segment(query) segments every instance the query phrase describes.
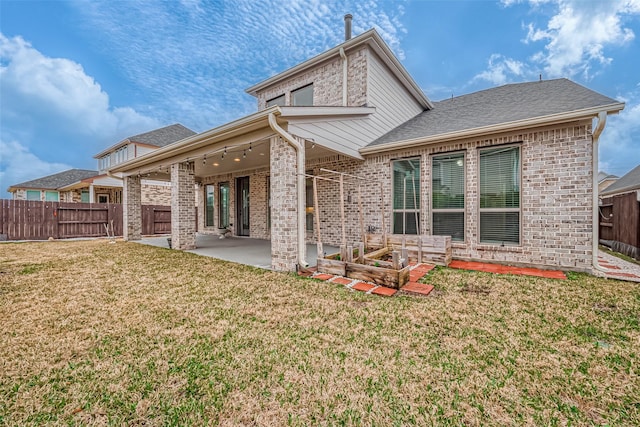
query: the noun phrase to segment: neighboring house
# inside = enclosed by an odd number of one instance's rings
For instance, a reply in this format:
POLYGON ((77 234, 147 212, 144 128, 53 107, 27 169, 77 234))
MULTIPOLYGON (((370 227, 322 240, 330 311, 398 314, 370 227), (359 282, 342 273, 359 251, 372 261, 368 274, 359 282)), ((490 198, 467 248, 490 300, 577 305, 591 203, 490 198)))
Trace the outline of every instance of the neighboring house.
POLYGON ((602 241, 615 250, 640 260, 640 164, 621 177, 600 194, 600 204, 601 220, 600 228, 602 241))
POLYGON ((141 173, 171 181, 173 248, 186 249, 195 247, 194 209, 199 208, 199 230, 213 232, 226 227, 235 235, 271 240, 272 269, 290 271, 306 263, 305 242, 314 242, 318 226, 324 243, 341 244, 340 195, 338 183, 318 180, 320 224, 314 224, 310 175, 329 175, 322 169, 346 173, 344 186, 345 222, 348 243, 360 241, 358 207, 362 205, 364 228, 398 234, 452 235, 454 258, 471 259, 587 271, 592 271, 597 231, 597 143, 607 115, 620 112, 624 104, 565 79, 511 84, 437 102, 428 99, 376 31, 370 30, 246 90, 257 99, 257 112, 111 168, 124 176, 124 232, 126 240, 140 239, 141 173))
POLYGON ((13 194, 13 200, 47 201, 82 202, 89 202, 89 194, 88 190, 78 192, 62 191, 60 189, 72 185, 85 179, 89 179, 97 175, 97 171, 93 170, 74 169, 61 172, 18 184, 13 185, 7 190, 13 194))
POLYGON ((598 190, 599 194, 601 193, 617 180, 619 178, 618 176, 609 174, 601 170, 598 174, 598 190))
MULTIPOLYGON (((8 191, 13 193, 13 200, 32 200, 95 203, 122 203, 122 178, 115 176, 110 176, 106 173, 109 167, 122 163, 195 134, 196 133, 178 123, 148 132, 129 137, 106 149, 94 156, 98 161, 98 171, 90 170, 73 169, 11 186, 8 191)), ((143 203, 147 204, 170 205, 170 190, 166 182, 149 178, 143 181, 143 203)))

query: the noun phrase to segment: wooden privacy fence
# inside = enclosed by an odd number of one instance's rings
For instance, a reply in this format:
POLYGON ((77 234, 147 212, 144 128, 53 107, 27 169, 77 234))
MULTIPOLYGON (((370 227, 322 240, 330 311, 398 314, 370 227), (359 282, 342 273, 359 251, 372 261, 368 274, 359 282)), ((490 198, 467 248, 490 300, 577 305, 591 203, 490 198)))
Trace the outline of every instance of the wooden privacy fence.
MULTIPOLYGON (((120 237, 123 233, 123 208, 121 204, 77 203, 12 200, 1 199, 0 204, 0 240, 45 240, 51 237, 58 239, 64 238, 93 237, 107 236, 107 232, 104 225, 113 225, 113 234, 120 237)), ((146 235, 171 233, 171 212, 170 207, 157 205, 142 205, 142 233, 146 235)))
POLYGON ((636 192, 625 194, 602 199, 600 210, 599 237, 602 243, 606 244, 616 251, 628 255, 640 260, 640 203, 636 192))

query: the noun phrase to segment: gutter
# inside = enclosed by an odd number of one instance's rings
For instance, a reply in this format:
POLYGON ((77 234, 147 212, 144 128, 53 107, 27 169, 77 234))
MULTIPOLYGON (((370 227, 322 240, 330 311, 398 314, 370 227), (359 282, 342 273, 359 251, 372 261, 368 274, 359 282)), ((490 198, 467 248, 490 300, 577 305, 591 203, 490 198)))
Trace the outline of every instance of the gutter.
POLYGON ((599 146, 599 138, 606 125, 607 117, 607 111, 600 111, 596 119, 596 126, 592 135, 593 148, 592 157, 592 171, 593 179, 592 202, 593 206, 592 219, 592 264, 594 269, 603 272, 608 272, 600 266, 598 262, 599 228, 599 211, 598 182, 599 146))
POLYGON ((293 147, 296 152, 297 160, 297 205, 298 215, 297 227, 298 241, 298 265, 306 269, 309 265, 306 260, 306 245, 305 238, 306 234, 305 217, 305 181, 304 170, 305 166, 304 155, 304 147, 290 134, 278 125, 274 113, 270 112, 268 116, 268 120, 270 128, 284 139, 289 145, 293 147))
POLYGON ((347 85, 348 79, 348 61, 343 47, 341 47, 339 51, 340 55, 343 60, 343 96, 342 105, 347 107, 348 99, 348 89, 347 85))

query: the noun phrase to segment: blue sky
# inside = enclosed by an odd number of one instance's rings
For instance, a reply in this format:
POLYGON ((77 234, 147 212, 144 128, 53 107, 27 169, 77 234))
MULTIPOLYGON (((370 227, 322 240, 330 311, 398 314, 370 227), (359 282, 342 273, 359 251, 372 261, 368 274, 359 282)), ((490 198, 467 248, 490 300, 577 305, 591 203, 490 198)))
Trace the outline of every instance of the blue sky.
POLYGON ((343 15, 352 12, 354 36, 375 26, 430 99, 437 100, 513 82, 566 77, 606 95, 627 102, 623 113, 610 118, 601 140, 600 165, 605 171, 621 176, 640 162, 640 0, 540 0, 398 1, 364 0, 342 1, 293 0, 71 1, 0 0, 0 196, 8 198, 7 186, 70 168, 96 169, 94 154, 126 137, 177 122, 199 132, 256 111, 256 101, 243 89, 343 41, 343 15))

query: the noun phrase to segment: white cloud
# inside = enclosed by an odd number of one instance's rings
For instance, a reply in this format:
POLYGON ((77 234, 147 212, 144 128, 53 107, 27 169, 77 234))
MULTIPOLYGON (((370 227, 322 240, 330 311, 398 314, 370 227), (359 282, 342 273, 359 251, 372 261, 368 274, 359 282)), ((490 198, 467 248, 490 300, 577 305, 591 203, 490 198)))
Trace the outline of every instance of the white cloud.
POLYGON ((545 42, 544 49, 533 55, 532 60, 544 67, 545 76, 550 78, 565 76, 571 77, 579 75, 588 80, 595 72, 594 68, 610 64, 613 59, 605 54, 606 47, 623 45, 634 39, 635 35, 631 29, 624 26, 624 15, 640 13, 640 0, 594 2, 587 2, 575 0, 557 0, 557 12, 548 22, 545 28, 540 28, 533 24, 527 24, 528 32, 525 43, 545 42))
POLYGON ((495 84, 501 84, 524 77, 535 78, 536 72, 527 73, 522 70, 541 70, 544 78, 568 77, 589 80, 604 68, 610 66, 614 60, 606 51, 611 48, 628 44, 635 38, 634 31, 626 26, 626 20, 640 15, 640 0, 591 1, 573 0, 501 0, 502 7, 510 7, 517 4, 529 4, 538 17, 550 12, 550 18, 541 24, 530 22, 522 26, 527 31, 523 42, 537 49, 536 45, 543 44, 542 49, 534 52, 526 61, 516 61, 498 54, 493 54, 488 61, 488 68, 474 77, 472 81, 485 80, 495 84))
POLYGON ((0 89, 4 98, 2 114, 6 116, 18 116, 27 114, 37 123, 38 116, 47 117, 48 123, 71 129, 76 133, 82 135, 108 137, 129 130, 151 129, 157 125, 157 120, 141 115, 131 108, 114 108, 110 106, 108 95, 94 79, 86 74, 80 64, 65 58, 51 58, 45 56, 20 37, 7 38, 0 33, 0 89))
POLYGON ((16 141, 10 141, 6 142, 0 139, 0 194, 6 194, 5 192, 9 186, 59 172, 65 170, 72 168, 68 164, 53 162, 51 163, 41 159, 29 150, 29 148, 16 141))
POLYGON ((640 133, 640 91, 626 96, 626 108, 618 115, 608 117, 605 129, 600 139, 600 169, 612 174, 620 176, 624 174, 640 163, 640 144, 638 144, 637 137, 640 133))
POLYGON ((498 54, 492 54, 488 61, 488 68, 474 77, 472 81, 483 80, 488 81, 495 85, 501 85, 513 80, 514 77, 524 77, 527 73, 525 64, 517 60, 498 54))
POLYGON ((375 27, 398 56, 403 57, 400 41, 406 30, 400 21, 404 9, 402 4, 372 0, 357 1, 291 0, 236 0, 212 4, 195 0, 184 0, 180 2, 157 2, 150 8, 148 2, 75 2, 88 30, 98 34, 108 34, 109 45, 95 43, 94 48, 113 61, 131 83, 141 89, 159 110, 172 111, 176 117, 188 118, 192 126, 205 129, 255 111, 256 101, 243 93, 246 88, 342 42, 344 35, 343 15, 350 12, 353 16, 353 36, 375 27), (121 25, 122 15, 135 24, 136 36, 132 37, 130 26, 121 25))

